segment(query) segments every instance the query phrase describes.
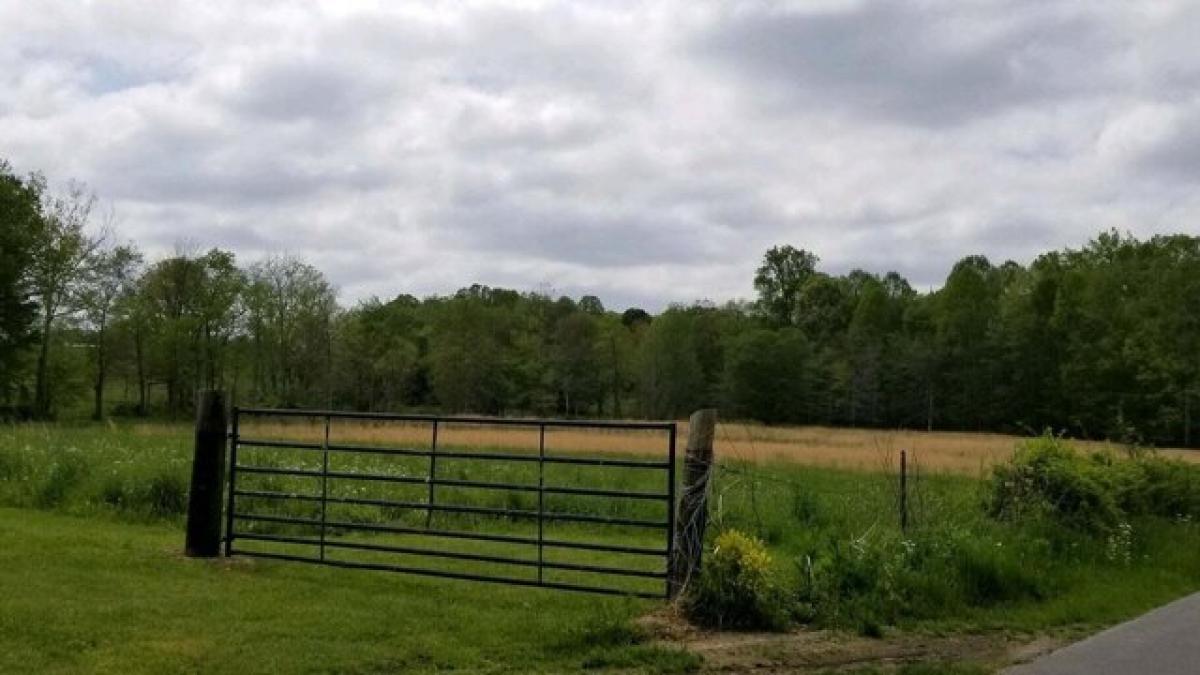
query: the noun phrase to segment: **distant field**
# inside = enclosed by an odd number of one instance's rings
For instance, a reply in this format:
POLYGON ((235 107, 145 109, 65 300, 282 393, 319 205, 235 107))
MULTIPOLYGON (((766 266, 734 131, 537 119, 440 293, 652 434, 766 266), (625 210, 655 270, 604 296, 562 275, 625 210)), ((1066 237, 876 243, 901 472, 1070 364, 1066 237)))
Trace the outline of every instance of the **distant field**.
MULTIPOLYGON (((720 425, 717 434, 717 450, 722 456, 758 463, 781 460, 809 465, 858 470, 879 470, 893 465, 900 450, 907 450, 923 468, 968 475, 978 475, 994 464, 1009 458, 1022 437, 989 433, 932 432, 819 427, 769 427, 733 423, 720 425)), ((1082 451, 1125 451, 1121 445, 1102 442, 1077 441, 1072 444, 1082 451)), ((1181 449, 1161 449, 1160 454, 1193 462, 1200 462, 1200 451, 1181 449)))
MULTIPOLYGON (((932 432, 820 427, 771 427, 733 422, 718 424, 715 448, 718 458, 759 464, 777 462, 861 471, 880 471, 895 468, 900 449, 907 450, 911 459, 924 470, 978 476, 995 463, 1009 458, 1022 437, 989 433, 932 432)), ((664 432, 640 432, 579 429, 547 429, 546 442, 548 451, 660 454, 666 452, 667 440, 664 432)), ((428 423, 343 421, 334 419, 331 426, 331 435, 336 441, 409 447, 429 447, 432 429, 428 423)), ((487 427, 443 424, 439 431, 439 446, 537 450, 538 441, 537 429, 505 426, 487 427)), ((323 421, 270 419, 244 424, 241 433, 244 437, 320 441, 324 433, 323 421)), ((1080 441, 1073 444, 1081 450, 1123 452, 1124 447, 1112 443, 1080 441)), ((1162 455, 1200 463, 1200 450, 1160 449, 1162 455)), ((136 427, 142 434, 161 435, 166 429, 177 430, 178 425, 147 424, 136 427)), ((680 421, 678 444, 680 455, 687 442, 688 424, 680 421)))

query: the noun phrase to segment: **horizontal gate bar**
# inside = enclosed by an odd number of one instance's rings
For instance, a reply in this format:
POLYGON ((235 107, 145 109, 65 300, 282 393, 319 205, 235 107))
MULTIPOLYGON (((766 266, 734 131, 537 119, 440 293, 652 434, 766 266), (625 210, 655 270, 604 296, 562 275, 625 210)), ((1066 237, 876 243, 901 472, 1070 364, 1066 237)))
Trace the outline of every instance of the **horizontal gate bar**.
POLYGON ((315 470, 297 469, 270 467, 243 465, 235 465, 233 468, 239 472, 253 473, 258 474, 283 475, 303 476, 312 477, 321 477, 324 475, 321 471, 315 470))
POLYGON ((330 445, 326 448, 323 444, 307 442, 249 439, 238 438, 239 445, 257 447, 310 450, 370 454, 422 457, 430 457, 435 455, 439 458, 510 461, 536 463, 542 461, 546 463, 611 467, 664 469, 669 467, 668 461, 612 459, 608 458, 574 457, 547 455, 543 460, 536 455, 528 455, 508 453, 487 453, 446 451, 438 450, 437 452, 413 449, 349 445, 330 445))
MULTIPOLYGON (((282 524, 291 524, 315 526, 319 527, 323 523, 318 519, 313 519, 299 518, 288 516, 278 516, 263 514, 251 514, 235 512, 233 518, 243 520, 263 522, 270 522, 282 524)), ((236 536, 241 537, 243 533, 239 532, 236 536)))
POLYGON ((429 484, 456 487, 531 492, 543 492, 547 494, 562 494, 647 500, 670 501, 670 494, 556 486, 540 487, 536 485, 513 483, 498 483, 453 479, 444 479, 345 472, 330 472, 302 469, 292 469, 246 465, 238 465, 234 467, 237 472, 314 477, 325 477, 336 479, 389 482, 408 484, 429 484))
MULTIPOLYGON (((319 495, 250 490, 236 490, 234 495, 239 496, 270 499, 336 503, 342 504, 387 507, 417 510, 519 517, 537 519, 539 515, 538 511, 448 504, 429 504, 425 502, 398 501, 364 498, 332 497, 323 497, 319 495)), ((663 529, 669 527, 667 522, 556 512, 543 512, 540 516, 548 520, 571 522, 580 522, 663 529)))
POLYGON ((244 415, 282 417, 314 417, 342 419, 355 419, 389 421, 400 421, 437 422, 445 424, 467 424, 500 426, 602 428, 622 430, 656 430, 667 431, 675 427, 675 422, 654 422, 594 420, 531 419, 422 415, 386 413, 370 413, 338 411, 277 409, 253 408, 239 408, 238 412, 244 415))
MULTIPOLYGON (((484 534, 450 530, 434 530, 398 526, 336 521, 326 521, 326 527, 331 528, 429 536, 526 545, 537 545, 539 539, 512 535, 484 534)), ((545 539, 542 544, 548 547, 655 556, 666 556, 667 550, 640 547, 545 539)), ((320 520, 258 514, 233 513, 235 519, 276 523, 321 526, 320 520)), ((235 537, 243 536, 239 531, 235 537)))
POLYGON ((400 572, 418 575, 473 581, 499 583, 522 586, 537 587, 613 595, 658 599, 665 597, 665 593, 648 593, 609 588, 551 582, 544 582, 515 578, 487 576, 384 564, 367 563, 313 558, 283 554, 237 550, 233 550, 232 554, 289 561, 305 562, 328 566, 337 567, 400 572))
MULTIPOLYGON (((330 539, 325 540, 275 535, 241 533, 236 536, 240 539, 317 546, 323 545, 327 548, 335 548, 370 551, 463 560, 530 567, 537 567, 540 563, 536 560, 408 547, 354 542, 347 542, 330 539)), ((655 579, 665 579, 667 573, 573 563, 557 562, 544 562, 540 565, 546 568, 655 579)))

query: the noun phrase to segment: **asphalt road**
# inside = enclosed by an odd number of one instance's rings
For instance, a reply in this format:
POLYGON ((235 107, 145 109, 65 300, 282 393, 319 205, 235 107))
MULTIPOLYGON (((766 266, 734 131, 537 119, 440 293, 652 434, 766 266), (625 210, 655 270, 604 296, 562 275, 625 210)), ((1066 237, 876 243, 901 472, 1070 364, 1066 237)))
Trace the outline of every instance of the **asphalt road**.
POLYGON ((1130 674, 1177 675, 1200 675, 1200 593, 1179 600, 1030 662, 1004 670, 1004 675, 1125 675, 1130 674))

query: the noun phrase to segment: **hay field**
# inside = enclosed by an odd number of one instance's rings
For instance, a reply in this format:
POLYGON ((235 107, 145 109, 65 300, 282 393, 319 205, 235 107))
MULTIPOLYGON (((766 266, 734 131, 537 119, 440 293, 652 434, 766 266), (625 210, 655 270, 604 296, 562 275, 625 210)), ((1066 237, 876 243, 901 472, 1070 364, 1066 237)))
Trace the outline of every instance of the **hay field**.
MULTIPOLYGON (((719 426, 717 449, 724 457, 732 457, 754 462, 784 461, 810 465, 859 470, 879 470, 898 461, 899 451, 903 449, 924 469, 959 474, 978 475, 994 464, 1008 459, 1023 438, 1004 434, 817 427, 768 427, 731 423, 719 426)), ((1116 444, 1091 441, 1072 441, 1075 448, 1086 452, 1099 451, 1124 452, 1124 448, 1116 444)), ((1200 451, 1177 449, 1161 449, 1160 454, 1200 463, 1200 451)))
MULTIPOLYGON (((759 464, 779 462, 862 471, 878 471, 895 465, 902 448, 923 470, 966 475, 979 475, 992 465, 1009 457, 1022 437, 989 433, 934 432, 822 427, 772 427, 728 421, 718 425, 715 451, 718 458, 759 464)), ((548 428, 546 434, 547 453, 608 453, 665 456, 668 441, 666 432, 563 428, 548 428)), ((428 449, 433 432, 429 423, 344 420, 334 419, 331 424, 331 442, 428 449)), ((537 428, 456 424, 444 421, 439 426, 438 447, 491 448, 535 452, 538 446, 537 428)), ((324 421, 273 418, 243 419, 240 435, 249 438, 320 442, 324 435, 324 421)), ((1125 450, 1117 444, 1077 440, 1074 445, 1082 451, 1106 450, 1120 454, 1125 450)), ((1200 463, 1200 450, 1160 449, 1162 455, 1200 463)), ((688 424, 681 420, 677 445, 681 456, 687 440, 688 424)), ((144 425, 141 429, 147 433, 161 431, 161 425, 144 425)))

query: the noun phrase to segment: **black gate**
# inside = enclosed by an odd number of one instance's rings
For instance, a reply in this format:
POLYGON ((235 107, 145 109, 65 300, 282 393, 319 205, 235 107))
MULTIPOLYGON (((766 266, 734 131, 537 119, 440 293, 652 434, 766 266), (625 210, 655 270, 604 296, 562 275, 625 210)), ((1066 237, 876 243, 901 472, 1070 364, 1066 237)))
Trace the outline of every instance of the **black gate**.
POLYGON ((225 554, 240 555, 469 580, 646 597, 667 597, 675 527, 675 423, 452 417, 300 410, 233 409, 226 515, 225 554), (530 436, 529 448, 515 448, 489 441, 488 430, 530 436), (652 456, 631 456, 621 435, 637 435, 642 453, 657 446, 652 456), (485 440, 463 445, 448 438, 473 432, 485 440), (571 449, 554 449, 559 436, 574 441, 571 449), (588 452, 591 439, 615 452, 588 452), (390 433, 387 425, 403 425, 402 432, 390 433), (257 438, 242 437, 251 425, 257 438), (437 567, 418 563, 439 560, 437 567))

